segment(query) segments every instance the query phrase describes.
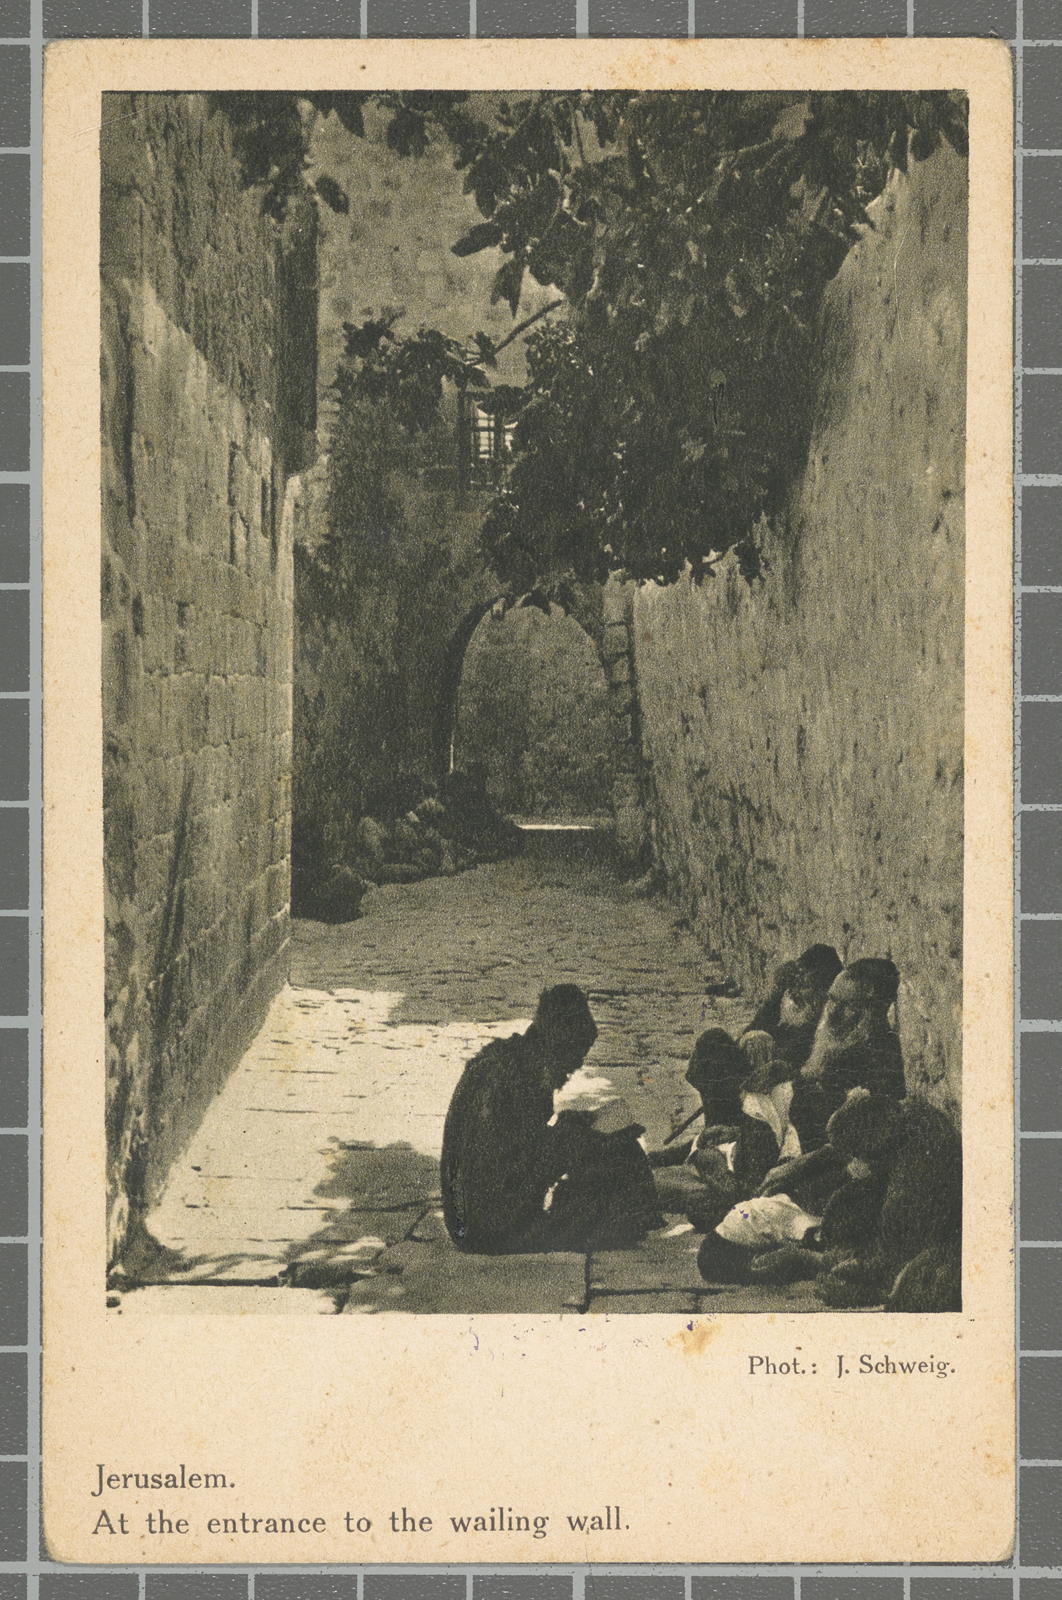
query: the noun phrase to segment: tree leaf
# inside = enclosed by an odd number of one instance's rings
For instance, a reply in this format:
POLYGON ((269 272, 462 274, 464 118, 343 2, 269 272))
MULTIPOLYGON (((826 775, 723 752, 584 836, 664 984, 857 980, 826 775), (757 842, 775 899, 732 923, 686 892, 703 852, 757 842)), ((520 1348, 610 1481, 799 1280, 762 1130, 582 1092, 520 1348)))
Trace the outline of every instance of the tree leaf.
POLYGON ((497 359, 494 340, 487 334, 478 329, 474 336, 474 341, 478 349, 481 362, 490 369, 497 366, 497 359))
POLYGON ((495 246, 501 242, 502 230, 495 222, 488 221, 475 225, 451 247, 452 253, 460 257, 465 257, 476 253, 485 248, 495 246))
POLYGON ((504 263, 495 276, 491 292, 491 303, 494 304, 503 299, 508 303, 511 313, 515 318, 519 304, 524 270, 524 260, 519 257, 514 257, 504 263))
POLYGON ((387 146, 401 156, 422 156, 427 148, 428 140, 425 115, 402 105, 395 113, 387 130, 386 139, 387 146))

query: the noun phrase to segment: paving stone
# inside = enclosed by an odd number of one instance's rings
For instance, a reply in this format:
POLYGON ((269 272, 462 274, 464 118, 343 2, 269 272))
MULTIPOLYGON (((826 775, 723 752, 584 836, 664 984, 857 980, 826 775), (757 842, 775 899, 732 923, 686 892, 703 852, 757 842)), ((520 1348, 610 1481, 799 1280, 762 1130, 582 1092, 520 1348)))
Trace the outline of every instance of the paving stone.
POLYGON ((334 1298, 328 1292, 294 1288, 253 1286, 167 1286, 148 1287, 122 1294, 115 1310, 121 1314, 178 1315, 319 1314, 335 1314, 337 1309, 334 1298))
POLYGON ((588 1313, 609 1315, 630 1314, 649 1314, 688 1315, 697 1311, 696 1297, 693 1292, 669 1291, 656 1290, 645 1294, 592 1294, 588 1313))
POLYGON ((280 1244, 230 1251, 223 1242, 220 1247, 179 1249, 160 1248, 154 1258, 144 1251, 140 1252, 135 1261, 127 1263, 115 1277, 115 1287, 121 1290, 123 1282, 140 1287, 168 1284, 182 1285, 216 1283, 236 1285, 253 1284, 276 1287, 289 1258, 287 1246, 280 1244))
MULTIPOLYGON (((555 1311, 584 1302, 585 1265, 582 1257, 467 1258, 452 1250, 439 1213, 438 1164, 446 1107, 464 1063, 489 1039, 525 1029, 542 986, 569 979, 587 988, 600 1033, 594 1051, 558 1101, 624 1099, 656 1144, 697 1104, 682 1076, 695 1038, 708 1025, 743 1026, 752 1012, 746 999, 707 997, 705 986, 723 977, 661 900, 634 898, 601 867, 576 860, 536 861, 530 855, 449 878, 381 888, 365 897, 363 918, 343 926, 294 924, 291 986, 278 996, 257 1039, 217 1097, 149 1222, 150 1231, 174 1256, 164 1261, 163 1282, 181 1276, 174 1295, 262 1294, 272 1310, 313 1311, 350 1288, 348 1310, 555 1311), (271 1288, 278 1273, 295 1282, 328 1288, 271 1288), (513 952, 513 925, 518 906, 520 941, 513 952)), ((612 1312, 640 1310, 646 1288, 662 1307, 694 1290, 704 1304, 692 1233, 685 1243, 653 1241, 594 1267, 615 1290, 612 1312)), ((757 1292, 756 1310, 789 1305, 786 1292, 757 1292)))
POLYGON ((349 1313, 400 1312, 545 1314, 579 1310, 584 1301, 585 1267, 582 1255, 554 1254, 499 1256, 463 1255, 448 1245, 406 1243, 386 1252, 377 1263, 377 1275, 355 1283, 344 1309, 349 1313))
POLYGON ((699 1315, 713 1317, 721 1315, 759 1313, 782 1313, 789 1314, 822 1313, 826 1308, 815 1296, 809 1283, 788 1286, 742 1285, 709 1286, 702 1285, 697 1297, 699 1315))
POLYGON ((653 1233, 636 1248, 631 1249, 594 1253, 591 1261, 590 1278, 592 1291, 632 1292, 663 1289, 698 1292, 705 1286, 697 1267, 697 1252, 702 1236, 690 1229, 680 1232, 653 1233))

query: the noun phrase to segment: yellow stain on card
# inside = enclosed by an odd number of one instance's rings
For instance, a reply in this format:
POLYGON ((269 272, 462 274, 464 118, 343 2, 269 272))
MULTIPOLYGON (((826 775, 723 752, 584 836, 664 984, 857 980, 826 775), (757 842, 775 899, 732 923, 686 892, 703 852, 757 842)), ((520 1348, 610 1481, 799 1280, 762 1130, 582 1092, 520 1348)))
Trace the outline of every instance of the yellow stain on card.
POLYGON ((704 1321, 688 1324, 667 1340, 669 1347, 681 1349, 686 1355, 695 1356, 701 1354, 720 1331, 720 1324, 704 1321))

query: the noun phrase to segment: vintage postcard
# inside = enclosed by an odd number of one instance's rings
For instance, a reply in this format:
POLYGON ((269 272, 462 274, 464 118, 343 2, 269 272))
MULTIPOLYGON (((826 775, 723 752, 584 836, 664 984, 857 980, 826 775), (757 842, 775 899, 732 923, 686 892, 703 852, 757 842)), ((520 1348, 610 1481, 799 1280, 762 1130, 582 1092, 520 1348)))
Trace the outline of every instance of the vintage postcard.
POLYGON ((71 43, 48 48, 45 120, 45 1524, 53 1558, 92 1563, 962 1562, 1005 1559, 1013 1534, 1011 625, 1011 70, 1007 50, 988 41, 535 42, 71 43))

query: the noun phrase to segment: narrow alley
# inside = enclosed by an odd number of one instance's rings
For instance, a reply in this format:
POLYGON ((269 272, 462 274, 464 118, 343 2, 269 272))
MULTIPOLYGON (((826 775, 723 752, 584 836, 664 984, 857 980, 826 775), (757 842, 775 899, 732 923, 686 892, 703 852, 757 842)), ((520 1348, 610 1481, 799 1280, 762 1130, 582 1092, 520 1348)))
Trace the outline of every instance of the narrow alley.
POLYGON ((546 983, 577 982, 588 992, 600 1035, 584 1068, 558 1097, 558 1104, 596 1104, 620 1094, 646 1129, 649 1146, 659 1144, 697 1102, 682 1079, 692 1042, 704 1026, 741 1027, 752 1009, 744 998, 705 997, 723 979, 664 900, 639 898, 615 875, 601 836, 575 829, 532 832, 524 855, 450 877, 377 888, 364 900, 362 919, 340 926, 295 923, 290 984, 276 998, 256 1039, 215 1100, 147 1222, 157 1249, 112 1303, 120 1313, 676 1313, 823 1309, 806 1287, 717 1289, 701 1281, 695 1264, 699 1236, 678 1216, 636 1248, 585 1255, 462 1256, 445 1236, 438 1189, 438 1159, 447 1102, 464 1063, 488 1038, 526 1028, 538 992, 546 983))

